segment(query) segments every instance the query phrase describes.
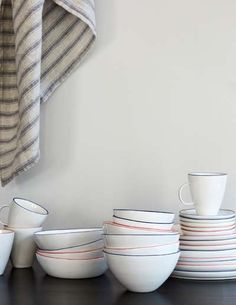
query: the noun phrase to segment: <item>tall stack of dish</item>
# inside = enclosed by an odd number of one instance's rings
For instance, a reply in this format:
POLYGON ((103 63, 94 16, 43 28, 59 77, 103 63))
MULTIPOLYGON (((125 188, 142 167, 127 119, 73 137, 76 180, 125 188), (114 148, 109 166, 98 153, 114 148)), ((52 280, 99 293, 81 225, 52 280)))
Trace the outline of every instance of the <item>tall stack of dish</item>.
POLYGON ((203 280, 213 280, 236 279, 236 244, 235 221, 235 212, 231 210, 225 210, 221 209, 217 215, 211 216, 199 216, 194 209, 180 210, 180 226, 182 234, 180 238, 180 249, 181 251, 180 258, 172 275, 174 277, 186 279, 203 280))

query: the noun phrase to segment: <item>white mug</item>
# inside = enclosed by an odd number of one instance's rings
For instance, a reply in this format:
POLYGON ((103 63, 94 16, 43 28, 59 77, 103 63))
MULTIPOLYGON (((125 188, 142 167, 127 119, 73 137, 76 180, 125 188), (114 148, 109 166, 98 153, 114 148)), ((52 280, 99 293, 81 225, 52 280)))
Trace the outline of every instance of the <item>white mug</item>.
POLYGON ((5 225, 5 228, 10 230, 14 232, 15 234, 11 255, 11 261, 14 267, 17 268, 25 268, 32 267, 35 257, 35 253, 37 248, 36 244, 34 240, 34 233, 41 231, 42 231, 42 227, 34 228, 18 228, 6 227, 5 225))
POLYGON ((0 213, 4 208, 9 208, 8 219, 7 224, 0 220, 0 224, 1 223, 10 227, 19 227, 23 228, 32 227, 40 227, 48 215, 48 211, 43 207, 29 200, 24 199, 20 198, 14 198, 11 204, 9 205, 5 205, 0 207, 0 213))
POLYGON ((178 194, 181 202, 186 205, 194 205, 198 215, 206 216, 204 215, 217 215, 223 200, 227 179, 227 173, 197 172, 193 172, 188 174, 188 183, 183 184, 180 188, 178 194), (182 193, 183 189, 187 186, 189 186, 192 199, 193 202, 186 202, 183 200, 182 193))

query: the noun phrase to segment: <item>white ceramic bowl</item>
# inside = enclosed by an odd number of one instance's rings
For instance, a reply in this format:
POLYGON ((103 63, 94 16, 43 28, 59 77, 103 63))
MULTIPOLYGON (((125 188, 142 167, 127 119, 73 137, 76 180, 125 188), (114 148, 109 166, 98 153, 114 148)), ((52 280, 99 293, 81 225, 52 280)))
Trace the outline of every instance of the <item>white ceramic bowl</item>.
POLYGON ((13 243, 14 237, 14 232, 10 230, 0 230, 0 245, 1 243, 0 252, 0 275, 2 275, 4 273, 7 263, 9 259, 13 243))
POLYGON ((136 234, 138 235, 132 234, 104 234, 103 236, 105 247, 140 247, 156 245, 161 245, 170 243, 174 243, 178 241, 180 236, 177 232, 176 234, 136 234))
POLYGON ((155 245, 147 247, 130 248, 118 248, 110 247, 104 248, 104 251, 107 253, 117 254, 134 255, 153 255, 166 254, 178 252, 179 248, 179 242, 174 243, 165 245, 155 245))
POLYGON ((178 252, 164 255, 142 256, 137 256, 121 255, 105 253, 109 268, 113 274, 121 284, 125 286, 129 290, 135 292, 150 292, 155 290, 161 286, 167 279, 170 275, 174 269, 178 260, 180 253, 178 252))
POLYGON ((128 219, 136 221, 152 222, 161 223, 172 223, 175 217, 174 213, 169 212, 155 211, 146 210, 126 209, 113 209, 113 215, 119 217, 128 219))
POLYGON ((102 232, 102 228, 92 228, 90 229, 77 229, 55 230, 51 230, 39 232, 34 234, 35 241, 40 249, 47 250, 55 250, 73 247, 85 244, 101 239, 102 232))
POLYGON ((178 231, 174 229, 166 231, 167 230, 160 230, 151 228, 139 227, 131 226, 127 226, 112 222, 106 221, 103 225, 103 230, 105 234, 176 234, 179 232, 178 231))
POLYGON ((139 228, 139 227, 143 228, 147 228, 159 230, 164 230, 166 231, 171 230, 174 224, 173 222, 169 223, 160 223, 152 222, 136 221, 129 219, 113 216, 113 222, 122 225, 127 226, 131 226, 139 228))
POLYGON ((92 259, 96 258, 103 257, 103 248, 100 248, 99 250, 81 251, 76 251, 68 249, 63 251, 59 251, 55 250, 52 251, 38 250, 37 253, 43 255, 50 257, 60 258, 71 259, 92 259))
POLYGON ((107 266, 104 257, 93 259, 74 259, 54 258, 38 254, 37 252, 36 256, 39 263, 43 269, 48 275, 60 278, 71 279, 75 279, 90 278, 99 276, 103 274, 107 270, 107 266))
POLYGON ((100 250, 104 248, 104 244, 103 239, 101 239, 99 240, 85 244, 79 246, 73 247, 64 248, 55 250, 47 250, 40 249, 38 250, 48 252, 52 253, 61 252, 67 251, 66 252, 70 251, 71 252, 85 252, 97 250, 100 250))

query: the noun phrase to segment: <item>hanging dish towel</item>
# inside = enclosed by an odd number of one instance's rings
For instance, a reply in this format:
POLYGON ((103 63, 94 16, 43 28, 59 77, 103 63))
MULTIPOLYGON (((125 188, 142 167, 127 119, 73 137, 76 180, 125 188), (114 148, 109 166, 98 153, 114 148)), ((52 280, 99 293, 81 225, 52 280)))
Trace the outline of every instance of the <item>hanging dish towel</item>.
POLYGON ((33 166, 39 159, 39 129, 40 103, 46 101, 54 91, 78 64, 90 48, 95 40, 95 13, 93 0, 0 0, 0 176, 2 185, 6 185, 17 175, 33 166))

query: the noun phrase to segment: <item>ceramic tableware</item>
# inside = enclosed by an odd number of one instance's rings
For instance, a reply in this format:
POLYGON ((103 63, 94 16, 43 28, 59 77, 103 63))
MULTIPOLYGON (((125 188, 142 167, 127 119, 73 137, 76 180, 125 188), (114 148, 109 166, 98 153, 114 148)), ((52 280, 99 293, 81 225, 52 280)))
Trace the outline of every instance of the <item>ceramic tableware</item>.
POLYGON ((103 237, 105 246, 108 247, 141 247, 149 246, 157 244, 159 245, 163 245, 178 242, 179 238, 179 234, 104 234, 103 237))
POLYGON ((2 221, 0 221, 0 223, 1 223, 10 227, 25 228, 27 228, 40 227, 47 217, 49 213, 48 212, 45 208, 36 203, 29 200, 24 199, 20 198, 14 198, 11 204, 9 205, 5 205, 0 207, 0 212, 4 209, 9 209, 8 218, 7 224, 2 221))
POLYGON ((57 250, 84 245, 97 241, 102 239, 102 235, 103 231, 102 228, 90 228, 88 229, 72 229, 54 230, 50 230, 46 231, 38 232, 34 234, 35 241, 40 249, 47 250, 57 250))
POLYGON ((210 234, 202 235, 181 235, 180 238, 181 241, 194 241, 198 242, 205 241, 213 241, 217 240, 220 241, 225 241, 230 240, 236 238, 236 232, 229 234, 224 234, 208 235, 210 234))
POLYGON ((166 234, 164 235, 173 234, 177 234, 179 233, 175 230, 171 230, 165 231, 164 230, 152 229, 148 228, 131 226, 123 225, 117 223, 106 221, 103 225, 103 229, 104 233, 109 234, 166 234))
POLYGON ((172 223, 174 219, 174 213, 161 211, 142 210, 130 209, 113 209, 113 212, 114 216, 135 221, 163 223, 172 223))
POLYGON ((6 229, 4 230, 0 230, 0 270, 0 275, 2 275, 4 273, 7 263, 8 262, 12 247, 14 238, 14 232, 10 230, 6 230, 6 229))
POLYGON ((180 225, 183 226, 194 228, 199 228, 197 229, 206 228, 211 228, 222 229, 235 225, 235 219, 232 220, 227 222, 215 223, 207 222, 209 223, 203 223, 182 221, 182 219, 180 219, 180 225))
POLYGON ((121 218, 122 217, 113 216, 113 222, 121 225, 138 227, 154 229, 167 231, 172 229, 172 228, 174 224, 173 222, 169 223, 162 223, 138 221, 138 220, 135 221, 131 219, 121 218))
POLYGON ((172 273, 172 277, 187 279, 202 280, 216 280, 235 279, 236 277, 236 270, 218 271, 204 271, 206 272, 198 271, 182 271, 176 270, 172 273))
POLYGON ((235 233, 235 227, 234 227, 231 229, 223 230, 201 231, 189 230, 185 228, 181 227, 181 230, 182 234, 190 236, 207 236, 209 240, 210 238, 211 240, 212 236, 219 236, 223 235, 228 236, 235 233))
POLYGON ((179 190, 179 198, 181 202, 185 205, 194 205, 198 215, 217 215, 221 205, 224 196, 227 179, 227 173, 197 172, 193 172, 188 174, 188 183, 182 185, 179 190), (189 186, 192 198, 192 202, 188 202, 184 201, 182 194, 183 189, 187 186, 189 186))
POLYGON ((49 253, 57 253, 58 251, 69 252, 67 251, 78 252, 84 252, 98 250, 99 248, 99 250, 104 248, 104 244, 103 239, 99 239, 99 240, 88 243, 82 245, 70 247, 62 248, 54 250, 44 250, 39 248, 38 250, 40 251, 44 251, 49 253))
POLYGON ((229 261, 221 262, 223 261, 208 262, 181 262, 183 261, 178 262, 176 266, 175 271, 199 271, 203 272, 212 271, 229 271, 236 270, 236 260, 231 260, 229 261))
POLYGON ((42 227, 34 228, 17 228, 7 227, 7 228, 12 231, 16 233, 15 234, 11 255, 11 260, 14 267, 19 268, 24 268, 31 267, 33 263, 35 256, 36 249, 36 245, 34 241, 34 236, 33 238, 34 233, 42 230, 42 227))
POLYGON ((196 210, 194 209, 184 209, 179 212, 181 220, 182 219, 189 220, 200 223, 201 222, 208 222, 210 221, 212 223, 218 223, 221 221, 225 221, 230 219, 233 220, 235 219, 235 211, 234 211, 227 209, 220 209, 217 215, 198 215, 196 210))
POLYGON ((162 255, 145 255, 141 256, 133 255, 123 255, 111 254, 104 251, 108 264, 109 268, 118 281, 129 290, 135 292, 150 292, 155 290, 161 286, 167 279, 170 275, 174 269, 178 260, 179 256, 179 252, 162 255))
POLYGON ((174 243, 165 245, 156 245, 145 247, 135 247, 137 248, 127 247, 129 248, 121 247, 117 248, 113 247, 105 247, 104 250, 106 253, 132 255, 150 255, 165 254, 178 252, 179 248, 179 242, 174 243))
POLYGON ((102 275, 107 269, 107 265, 104 257, 89 259, 71 259, 73 258, 68 259, 64 258, 52 257, 47 256, 37 253, 36 256, 39 263, 43 269, 48 275, 60 278, 71 279, 79 279, 96 277, 102 275))
POLYGON ((103 248, 87 251, 76 251, 72 248, 73 249, 69 248, 69 249, 59 251, 55 250, 51 251, 47 251, 38 249, 37 253, 43 255, 50 257, 60 258, 71 259, 90 259, 94 258, 103 257, 103 248))

